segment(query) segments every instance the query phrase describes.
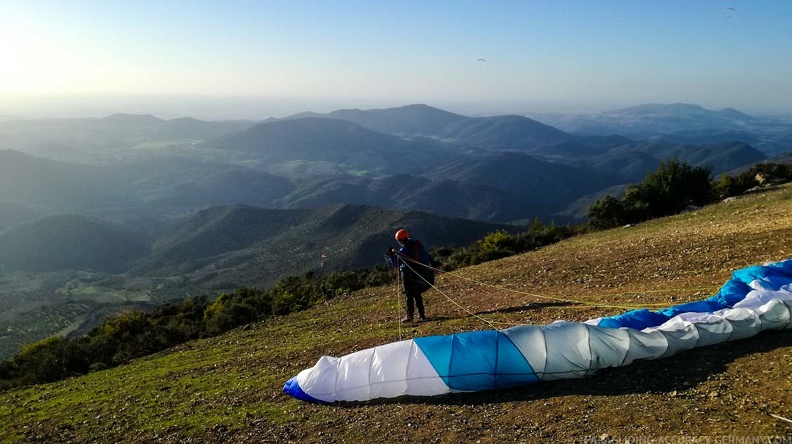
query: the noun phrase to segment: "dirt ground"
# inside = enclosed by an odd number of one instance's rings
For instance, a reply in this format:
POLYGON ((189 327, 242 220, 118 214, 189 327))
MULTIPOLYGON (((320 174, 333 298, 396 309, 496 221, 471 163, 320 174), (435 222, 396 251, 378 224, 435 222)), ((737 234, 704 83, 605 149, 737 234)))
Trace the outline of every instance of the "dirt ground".
MULTIPOLYGON (((271 426, 265 431, 256 428, 226 437, 244 443, 248 436, 277 441, 313 442, 376 441, 384 438, 398 442, 597 442, 620 443, 661 442, 792 442, 792 330, 765 332, 753 338, 693 350, 659 361, 639 361, 622 368, 607 369, 585 380, 565 380, 503 391, 315 406, 308 403, 300 407, 303 417, 292 426, 271 426), (332 419, 316 421, 309 419, 316 414, 332 419)), ((561 319, 579 321, 623 312, 630 307, 663 307, 705 298, 717 292, 734 270, 759 263, 792 258, 792 206, 788 189, 779 197, 754 196, 736 205, 724 204, 711 209, 572 240, 539 251, 440 276, 438 288, 426 294, 430 321, 402 332, 406 337, 530 324, 542 324, 561 319)), ((364 301, 369 296, 354 295, 364 301)))

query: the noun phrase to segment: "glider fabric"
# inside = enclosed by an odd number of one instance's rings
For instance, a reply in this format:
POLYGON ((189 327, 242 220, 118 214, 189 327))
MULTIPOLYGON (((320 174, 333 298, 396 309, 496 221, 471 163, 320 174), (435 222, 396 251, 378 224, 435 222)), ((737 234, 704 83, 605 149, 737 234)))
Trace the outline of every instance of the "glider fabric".
POLYGON ((682 304, 655 312, 643 309, 614 316, 589 320, 583 323, 559 321, 543 326, 519 326, 501 330, 480 331, 425 337, 396 342, 360 351, 341 357, 321 357, 314 367, 304 370, 284 384, 284 392, 296 398, 314 402, 359 401, 383 397, 414 396, 431 396, 454 392, 479 391, 519 386, 550 380, 583 377, 603 368, 627 365, 637 359, 655 359, 669 356, 694 348, 753 336, 764 330, 792 329, 792 260, 737 270, 717 294, 705 300, 682 304))

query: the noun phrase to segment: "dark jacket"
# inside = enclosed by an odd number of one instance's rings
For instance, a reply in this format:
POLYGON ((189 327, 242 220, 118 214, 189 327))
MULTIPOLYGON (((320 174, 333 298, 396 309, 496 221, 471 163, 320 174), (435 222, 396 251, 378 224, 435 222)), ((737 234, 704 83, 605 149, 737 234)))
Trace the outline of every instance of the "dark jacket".
POLYGON ((389 260, 392 267, 398 266, 406 285, 414 282, 419 283, 421 288, 420 291, 424 291, 430 287, 434 282, 434 272, 426 266, 432 266, 436 263, 423 245, 419 240, 407 239, 395 255, 389 255, 389 260))

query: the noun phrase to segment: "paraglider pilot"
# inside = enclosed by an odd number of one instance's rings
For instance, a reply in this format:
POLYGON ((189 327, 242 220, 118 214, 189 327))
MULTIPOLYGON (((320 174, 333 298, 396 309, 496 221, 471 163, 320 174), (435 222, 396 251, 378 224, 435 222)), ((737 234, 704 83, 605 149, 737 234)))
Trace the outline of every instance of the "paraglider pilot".
POLYGON ((430 266, 436 265, 436 263, 419 240, 411 238, 409 232, 405 229, 399 229, 395 235, 395 239, 400 245, 399 249, 390 248, 385 252, 391 267, 398 267, 402 278, 403 290, 406 300, 406 316, 400 321, 405 322, 413 322, 415 307, 418 311, 418 319, 421 321, 425 320, 425 314, 422 293, 432 287, 434 283, 434 273, 430 266))

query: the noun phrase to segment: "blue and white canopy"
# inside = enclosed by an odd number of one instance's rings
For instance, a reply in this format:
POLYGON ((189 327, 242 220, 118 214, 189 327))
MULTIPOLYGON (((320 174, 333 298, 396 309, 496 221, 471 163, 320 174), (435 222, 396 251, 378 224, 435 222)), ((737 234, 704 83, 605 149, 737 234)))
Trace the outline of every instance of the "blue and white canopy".
POLYGON ((656 312, 642 309, 615 316, 590 320, 583 323, 559 321, 543 326, 519 326, 503 330, 491 330, 425 337, 392 343, 360 351, 341 357, 321 357, 314 367, 304 370, 284 384, 284 392, 299 399, 316 402, 358 401, 384 397, 441 395, 446 393, 488 390, 526 385, 542 381, 583 377, 603 368, 627 365, 637 359, 655 359, 669 356, 694 348, 753 336, 764 330, 792 329, 792 259, 782 262, 737 270, 717 294, 705 300, 682 304, 656 312))

